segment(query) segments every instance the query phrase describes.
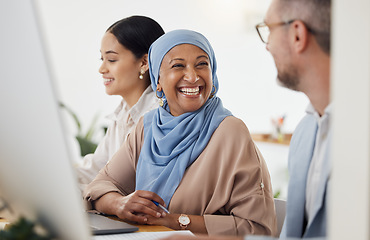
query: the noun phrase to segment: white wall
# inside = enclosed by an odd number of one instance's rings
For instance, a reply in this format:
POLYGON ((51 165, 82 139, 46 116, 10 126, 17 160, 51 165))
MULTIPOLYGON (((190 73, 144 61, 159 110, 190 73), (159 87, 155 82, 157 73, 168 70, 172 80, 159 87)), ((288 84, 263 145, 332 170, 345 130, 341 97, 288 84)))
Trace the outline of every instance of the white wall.
POLYGON ((355 0, 353 1, 334 1, 333 5, 332 88, 334 107, 332 158, 333 169, 331 181, 332 181, 330 213, 330 240, 337 240, 347 239, 366 240, 370 239, 370 135, 370 13, 370 0, 355 0))
POLYGON ((259 38, 255 30, 254 25, 262 21, 270 0, 190 0, 183 2, 168 0, 147 0, 139 1, 117 0, 80 0, 76 1, 66 0, 37 0, 47 42, 55 75, 59 85, 61 100, 77 112, 83 123, 83 127, 87 128, 96 112, 100 114, 100 124, 105 123, 103 117, 113 111, 120 100, 117 96, 111 97, 107 96, 98 70, 100 63, 100 41, 106 29, 114 22, 122 18, 137 14, 151 17, 160 23, 165 31, 181 28, 189 28, 203 33, 210 41, 214 48, 218 62, 218 73, 220 84, 219 95, 222 99, 225 106, 231 110, 234 115, 244 120, 252 133, 269 132, 271 128, 270 118, 278 115, 287 114, 285 130, 289 132, 293 131, 299 120, 303 116, 305 107, 309 103, 303 94, 290 91, 278 86, 275 81, 276 71, 272 58, 259 38))

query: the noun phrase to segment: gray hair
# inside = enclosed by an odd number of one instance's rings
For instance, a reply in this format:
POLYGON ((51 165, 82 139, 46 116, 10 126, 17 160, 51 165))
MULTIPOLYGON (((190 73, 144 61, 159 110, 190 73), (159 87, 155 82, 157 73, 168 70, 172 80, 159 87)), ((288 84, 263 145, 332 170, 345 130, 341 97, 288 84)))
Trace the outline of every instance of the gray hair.
POLYGON ((287 21, 294 19, 301 20, 305 23, 308 28, 313 34, 322 50, 330 56, 330 46, 331 24, 331 0, 280 0, 280 7, 279 11, 282 16, 282 20, 287 21))

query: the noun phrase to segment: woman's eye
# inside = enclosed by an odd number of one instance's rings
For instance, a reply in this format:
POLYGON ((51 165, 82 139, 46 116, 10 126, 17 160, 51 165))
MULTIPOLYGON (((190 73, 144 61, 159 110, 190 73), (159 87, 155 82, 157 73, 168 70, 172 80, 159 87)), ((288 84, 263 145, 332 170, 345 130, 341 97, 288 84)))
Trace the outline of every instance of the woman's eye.
POLYGON ((180 68, 185 66, 182 64, 175 64, 171 66, 173 67, 171 68, 180 68))
MULTIPOLYGON (((106 59, 107 61, 112 63, 117 61, 118 60, 110 59, 106 59)), ((102 56, 100 59, 101 61, 105 61, 105 60, 102 56)))
POLYGON ((199 61, 198 66, 208 66, 209 65, 208 62, 200 62, 199 61))

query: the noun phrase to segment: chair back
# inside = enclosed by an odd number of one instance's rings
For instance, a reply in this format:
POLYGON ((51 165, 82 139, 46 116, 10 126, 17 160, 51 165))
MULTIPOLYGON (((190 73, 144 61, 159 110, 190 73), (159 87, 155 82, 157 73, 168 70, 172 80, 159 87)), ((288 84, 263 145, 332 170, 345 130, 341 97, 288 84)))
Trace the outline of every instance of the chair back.
POLYGON ((286 212, 286 200, 280 199, 276 199, 276 198, 274 199, 276 215, 277 220, 277 224, 278 236, 279 236, 283 226, 285 218, 286 212))

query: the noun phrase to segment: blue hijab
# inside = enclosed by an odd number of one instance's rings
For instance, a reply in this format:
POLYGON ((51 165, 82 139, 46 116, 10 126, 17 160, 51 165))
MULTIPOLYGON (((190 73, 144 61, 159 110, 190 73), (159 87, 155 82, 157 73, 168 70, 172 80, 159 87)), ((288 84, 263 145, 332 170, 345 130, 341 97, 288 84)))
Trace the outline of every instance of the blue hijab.
MULTIPOLYGON (((164 95, 165 105, 144 115, 144 140, 136 170, 136 190, 145 190, 157 193, 164 201, 167 206, 181 181, 186 170, 199 156, 207 145, 213 133, 225 117, 232 115, 231 112, 224 108, 220 99, 215 96, 207 100, 205 104, 199 109, 193 112, 188 112, 176 117, 172 116, 164 95)), ((217 64, 213 50, 207 39, 199 33, 188 30, 176 30, 167 33, 159 38, 151 45, 148 55, 150 79, 153 90, 156 91, 159 75, 160 66, 165 55, 174 47, 181 44, 191 44, 199 47, 209 56, 212 73, 212 80, 215 87, 214 93, 216 93, 218 88, 218 81, 216 73, 217 64)))

